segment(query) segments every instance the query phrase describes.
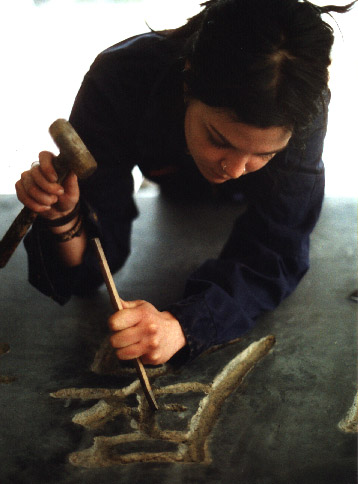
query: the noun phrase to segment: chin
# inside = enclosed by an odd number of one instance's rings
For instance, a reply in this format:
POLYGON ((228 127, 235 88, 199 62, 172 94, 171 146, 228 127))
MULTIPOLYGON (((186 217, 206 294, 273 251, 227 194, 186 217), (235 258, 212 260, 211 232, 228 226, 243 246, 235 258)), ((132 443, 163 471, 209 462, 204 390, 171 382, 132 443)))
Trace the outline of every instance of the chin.
POLYGON ((228 181, 228 179, 224 179, 220 178, 220 179, 209 180, 211 183, 216 185, 218 184, 222 184, 228 181))

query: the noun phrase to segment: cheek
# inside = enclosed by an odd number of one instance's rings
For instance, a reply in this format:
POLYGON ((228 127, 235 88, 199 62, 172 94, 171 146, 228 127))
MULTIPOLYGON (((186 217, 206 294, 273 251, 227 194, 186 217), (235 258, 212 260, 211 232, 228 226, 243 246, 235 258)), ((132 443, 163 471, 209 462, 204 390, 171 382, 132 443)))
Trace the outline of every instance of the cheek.
POLYGON ((186 137, 187 143, 187 147, 191 155, 196 161, 203 160, 210 160, 213 158, 213 154, 209 147, 203 138, 199 134, 191 133, 189 132, 186 137))
POLYGON ((188 147, 192 155, 195 160, 204 163, 210 164, 219 162, 222 156, 221 152, 214 147, 205 139, 196 138, 194 137, 191 147, 188 147))
POLYGON ((185 119, 185 136, 188 150, 195 161, 200 162, 208 162, 206 163, 215 162, 219 157, 217 151, 209 142, 205 133, 201 126, 193 120, 189 112, 185 119))

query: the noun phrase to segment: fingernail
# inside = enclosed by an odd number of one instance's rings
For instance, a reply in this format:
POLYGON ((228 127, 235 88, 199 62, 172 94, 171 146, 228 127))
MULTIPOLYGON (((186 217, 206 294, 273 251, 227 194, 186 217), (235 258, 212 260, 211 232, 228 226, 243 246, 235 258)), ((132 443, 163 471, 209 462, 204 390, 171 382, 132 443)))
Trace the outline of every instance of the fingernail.
POLYGON ((58 189, 57 193, 60 195, 62 195, 64 193, 64 189, 63 188, 59 188, 61 189, 58 189))
POLYGON ((57 182, 58 178, 59 177, 55 174, 51 174, 50 176, 50 180, 53 182, 57 182))

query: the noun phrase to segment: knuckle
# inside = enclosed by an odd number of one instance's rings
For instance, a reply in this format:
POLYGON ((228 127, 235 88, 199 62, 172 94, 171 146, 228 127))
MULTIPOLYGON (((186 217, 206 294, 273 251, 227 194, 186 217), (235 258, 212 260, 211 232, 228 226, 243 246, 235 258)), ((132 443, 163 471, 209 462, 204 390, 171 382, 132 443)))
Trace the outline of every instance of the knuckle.
POLYGON ((114 330, 116 325, 116 316, 117 315, 113 314, 108 318, 108 325, 110 329, 114 330))
POLYGON ((119 359, 126 360, 131 360, 135 358, 140 356, 137 349, 135 348, 127 347, 116 350, 116 353, 119 359))
POLYGON ((44 150, 45 151, 41 151, 38 156, 40 163, 43 162, 47 162, 51 161, 54 157, 54 156, 51 152, 44 150))
POLYGON ((15 188, 18 193, 19 191, 20 189, 21 191, 22 185, 22 184, 20 180, 18 180, 15 184, 15 188))
POLYGON ((117 327, 120 321, 123 316, 124 311, 116 311, 109 316, 108 320, 110 324, 114 327, 117 327))
POLYGON ((29 173, 29 171, 25 171, 21 173, 20 179, 23 181, 26 179, 29 173))
POLYGON ((148 343, 148 347, 152 350, 157 350, 159 346, 159 342, 158 338, 151 338, 148 343))
POLYGON ((108 319, 108 326, 114 331, 118 330, 118 318, 116 313, 112 314, 108 319))
POLYGON ((25 204, 27 198, 26 193, 23 187, 22 182, 18 181, 15 185, 15 190, 19 201, 25 204))
POLYGON ((151 354, 149 359, 150 363, 150 364, 157 365, 161 363, 161 359, 160 354, 159 352, 155 352, 151 354))
POLYGON ((152 312, 152 308, 153 308, 152 304, 146 301, 143 301, 141 304, 142 310, 147 313, 151 313, 152 312))
POLYGON ((125 352, 121 350, 117 350, 116 353, 117 358, 121 360, 128 360, 132 359, 132 357, 128 357, 126 353, 125 352))
POLYGON ((147 327, 148 334, 153 335, 157 334, 158 330, 158 325, 159 324, 151 322, 153 323, 149 323, 147 327))
POLYGON ((115 348, 119 346, 118 341, 118 335, 119 334, 115 333, 111 335, 109 339, 110 343, 113 348, 115 348))
POLYGON ((132 301, 134 302, 138 305, 145 305, 146 303, 146 301, 144 300, 139 299, 139 300, 132 301))

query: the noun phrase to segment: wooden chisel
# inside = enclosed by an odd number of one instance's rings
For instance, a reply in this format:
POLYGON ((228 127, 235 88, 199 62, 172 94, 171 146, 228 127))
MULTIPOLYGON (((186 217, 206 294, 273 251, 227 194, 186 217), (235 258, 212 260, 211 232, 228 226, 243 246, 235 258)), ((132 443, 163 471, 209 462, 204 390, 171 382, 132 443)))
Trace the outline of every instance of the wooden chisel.
MULTIPOLYGON (((107 262, 100 240, 97 238, 92 239, 92 244, 95 250, 106 285, 114 310, 119 311, 123 309, 123 305, 115 286, 114 281, 107 262)), ((140 359, 136 358, 134 361, 138 376, 148 403, 152 410, 158 410, 158 405, 156 401, 145 369, 140 359)))

